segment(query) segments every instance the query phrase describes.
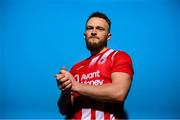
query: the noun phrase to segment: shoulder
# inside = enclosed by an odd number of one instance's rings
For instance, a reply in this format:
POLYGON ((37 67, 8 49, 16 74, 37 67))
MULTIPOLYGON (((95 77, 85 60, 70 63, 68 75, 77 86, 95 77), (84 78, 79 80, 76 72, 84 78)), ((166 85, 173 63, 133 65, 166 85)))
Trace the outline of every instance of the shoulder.
POLYGON ((116 51, 114 54, 113 58, 112 56, 113 60, 112 72, 123 72, 127 73, 131 76, 133 76, 134 71, 133 69, 133 65, 130 55, 123 51, 116 51))
POLYGON ((126 52, 121 50, 114 50, 114 51, 112 55, 112 59, 117 59, 115 60, 124 59, 131 60, 131 59, 130 55, 126 52))

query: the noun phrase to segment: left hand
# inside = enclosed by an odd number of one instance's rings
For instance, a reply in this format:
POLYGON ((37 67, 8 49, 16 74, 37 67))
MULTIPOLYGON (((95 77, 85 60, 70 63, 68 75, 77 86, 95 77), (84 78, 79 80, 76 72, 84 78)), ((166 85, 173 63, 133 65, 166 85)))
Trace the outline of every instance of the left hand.
POLYGON ((68 90, 72 90, 72 92, 77 82, 76 81, 72 74, 70 72, 66 71, 65 67, 62 67, 62 68, 59 73, 60 74, 56 74, 56 76, 55 76, 58 81, 58 84, 61 90, 63 91, 68 90))

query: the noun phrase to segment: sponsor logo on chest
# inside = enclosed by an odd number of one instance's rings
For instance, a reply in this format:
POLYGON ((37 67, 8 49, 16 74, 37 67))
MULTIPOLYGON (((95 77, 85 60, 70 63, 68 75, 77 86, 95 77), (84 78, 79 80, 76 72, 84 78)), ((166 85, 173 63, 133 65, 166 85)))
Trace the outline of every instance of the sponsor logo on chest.
POLYGON ((102 85, 104 81, 105 80, 101 80, 100 77, 100 72, 98 69, 96 72, 92 72, 85 74, 83 74, 80 76, 77 74, 74 76, 77 81, 84 84, 95 85, 102 85))

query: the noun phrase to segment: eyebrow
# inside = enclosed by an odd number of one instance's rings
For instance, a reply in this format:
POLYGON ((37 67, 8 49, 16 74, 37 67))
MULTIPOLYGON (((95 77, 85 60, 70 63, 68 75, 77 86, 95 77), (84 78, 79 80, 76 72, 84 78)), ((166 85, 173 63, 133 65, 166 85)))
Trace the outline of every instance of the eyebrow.
MULTIPOLYGON (((100 29, 98 28, 105 30, 105 28, 100 26, 96 26, 95 28, 97 28, 100 29)), ((90 28, 94 28, 94 26, 87 26, 86 29, 90 28)))

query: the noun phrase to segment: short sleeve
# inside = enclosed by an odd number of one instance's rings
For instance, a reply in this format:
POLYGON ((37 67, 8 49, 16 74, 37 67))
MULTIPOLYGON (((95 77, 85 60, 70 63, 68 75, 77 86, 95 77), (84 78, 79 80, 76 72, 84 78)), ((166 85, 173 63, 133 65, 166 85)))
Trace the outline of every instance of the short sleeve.
POLYGON ((70 69, 70 72, 73 76, 75 73, 75 65, 70 69))
POLYGON ((134 73, 131 57, 130 59, 130 56, 128 54, 122 51, 119 51, 115 53, 116 54, 112 56, 113 63, 112 66, 112 72, 123 72, 128 73, 132 78, 134 73))

